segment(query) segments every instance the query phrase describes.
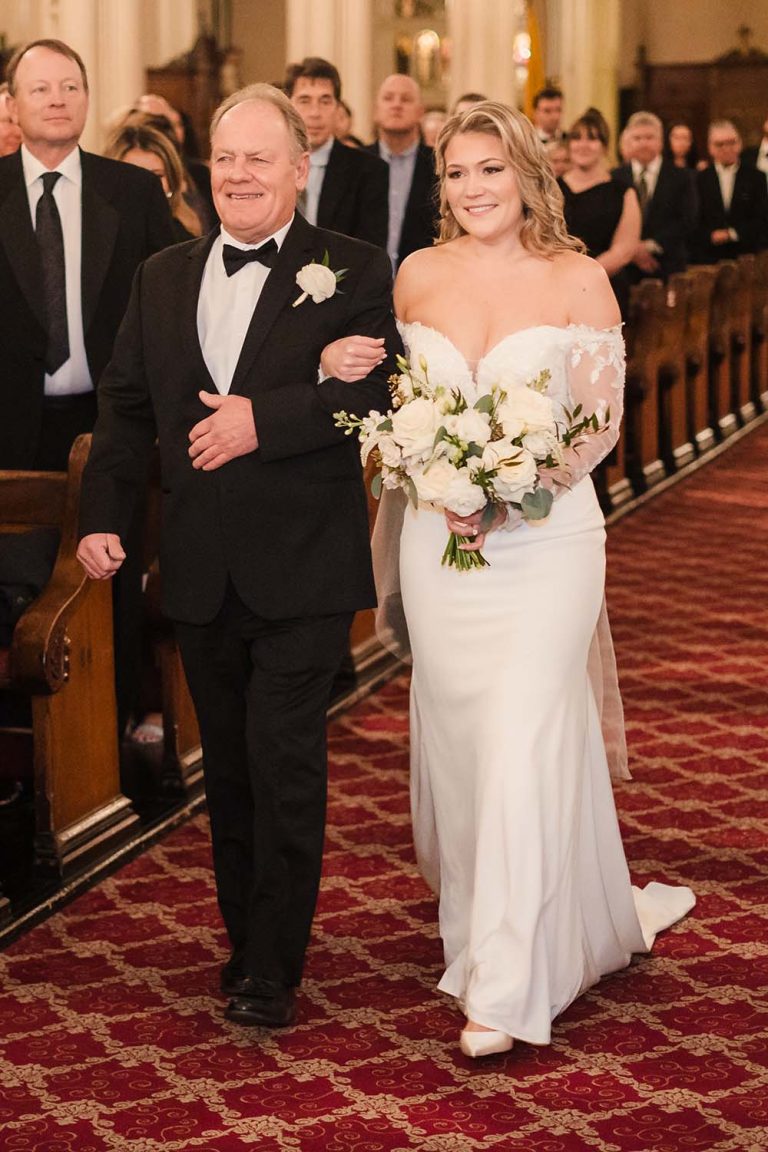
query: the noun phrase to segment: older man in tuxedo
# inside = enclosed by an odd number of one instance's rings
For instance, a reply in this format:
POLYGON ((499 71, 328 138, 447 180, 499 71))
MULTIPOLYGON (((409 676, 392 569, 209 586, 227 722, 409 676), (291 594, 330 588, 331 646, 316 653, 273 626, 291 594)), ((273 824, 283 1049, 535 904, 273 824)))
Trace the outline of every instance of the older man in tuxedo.
POLYGON ((393 74, 384 80, 378 91, 375 109, 376 140, 369 149, 386 161, 389 167, 389 222, 387 248, 394 271, 410 253, 420 248, 431 246, 436 236, 438 215, 437 190, 433 150, 421 141, 420 124, 424 111, 420 88, 412 78, 401 74, 393 74))
POLYGON ((760 170, 741 161, 741 137, 733 122, 724 119, 715 121, 709 126, 708 147, 713 164, 697 174, 701 211, 696 248, 698 261, 706 263, 714 263, 747 253, 756 252, 768 246, 768 186, 764 175, 760 170))
POLYGON ((175 621, 184 664, 200 723, 218 897, 233 953, 222 971, 222 991, 232 996, 225 1015, 238 1023, 277 1027, 291 1024, 319 884, 326 791, 325 711, 353 612, 374 603, 366 503, 357 444, 334 424, 339 409, 362 414, 388 405, 387 380, 400 347, 391 311, 389 262, 383 250, 310 225, 294 208, 308 175, 309 147, 303 121, 284 94, 262 83, 230 96, 214 115, 212 130, 212 186, 222 229, 152 258, 141 269, 101 392, 100 412, 83 487, 81 560, 92 578, 109 578, 123 562, 122 533, 156 435, 160 445, 164 505, 161 563, 165 612, 175 621), (324 349, 359 331, 380 345, 367 375, 350 385, 319 370, 324 349))
POLYGON ((0 377, 0 468, 64 470, 74 437, 92 428, 96 413, 95 392, 128 300, 133 275, 140 261, 173 242, 170 213, 158 179, 143 170, 81 151, 78 146, 88 111, 88 83, 84 64, 75 51, 58 40, 39 40, 17 51, 7 68, 11 108, 22 134, 22 149, 0 160, 0 361, 4 367, 0 377))

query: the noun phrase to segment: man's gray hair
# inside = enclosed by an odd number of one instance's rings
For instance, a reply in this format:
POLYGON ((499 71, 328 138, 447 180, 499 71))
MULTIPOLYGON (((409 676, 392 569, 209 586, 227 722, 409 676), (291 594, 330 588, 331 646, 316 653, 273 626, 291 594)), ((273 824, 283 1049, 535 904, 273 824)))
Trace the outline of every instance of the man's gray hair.
POLYGON ((639 111, 632 114, 629 118, 626 125, 626 129, 629 130, 639 127, 654 127, 658 133, 663 137, 663 125, 661 119, 656 115, 649 111, 639 111))
POLYGON ((279 111, 283 118, 291 138, 293 159, 297 160, 302 154, 310 150, 309 141, 303 119, 285 94, 279 89, 267 83, 254 83, 236 91, 229 96, 218 106, 213 115, 210 130, 211 139, 224 115, 233 108, 245 102, 256 101, 272 105, 279 111))
POLYGON ((708 127, 708 137, 714 131, 731 131, 741 140, 741 135, 737 127, 733 121, 723 118, 712 120, 708 127))

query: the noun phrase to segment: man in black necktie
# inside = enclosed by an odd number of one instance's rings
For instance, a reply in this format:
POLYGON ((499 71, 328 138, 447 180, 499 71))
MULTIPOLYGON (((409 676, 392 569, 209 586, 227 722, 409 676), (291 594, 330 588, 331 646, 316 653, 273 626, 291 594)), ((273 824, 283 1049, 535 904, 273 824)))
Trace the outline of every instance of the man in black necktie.
POLYGON ((96 412, 95 389, 108 360, 138 263, 173 241, 170 214, 158 180, 143 170, 80 151, 78 144, 88 112, 88 82, 83 62, 74 50, 59 41, 40 40, 17 51, 7 66, 11 110, 18 120, 22 138, 20 151, 0 159, 0 294, 5 302, 0 314, 0 412, 0 468, 64 470, 75 435, 92 428, 96 412))
POLYGON ((391 310, 389 260, 381 249, 310 225, 294 208, 308 175, 309 145, 302 118, 282 92, 262 83, 232 95, 215 114, 212 127, 212 187, 222 229, 153 257, 142 265, 101 391, 100 411, 83 486, 81 561, 92 578, 109 578, 123 560, 122 534, 156 436, 159 440, 163 480, 161 564, 165 613, 173 619, 200 725, 218 898, 232 950, 222 972, 222 990, 232 998, 225 1014, 235 1022, 276 1027, 291 1024, 319 884, 326 794, 325 716, 334 675, 344 650, 352 613, 374 604, 366 503, 357 443, 335 425, 334 412, 384 410, 389 401, 387 382, 400 346, 391 310), (358 332, 375 347, 366 376, 348 385, 322 371, 324 348, 358 332))
POLYGON ((696 249, 699 262, 714 263, 747 253, 760 251, 768 245, 768 187, 763 173, 755 167, 741 163, 741 138, 734 124, 727 120, 716 120, 709 126, 708 147, 713 164, 696 175, 702 207, 696 249))
POLYGON ((643 222, 641 238, 628 269, 629 276, 635 282, 644 277, 666 278, 673 273, 684 270, 689 260, 689 249, 697 219, 698 205, 694 175, 690 170, 677 168, 672 162, 663 158, 663 125, 655 114, 641 110, 630 117, 624 132, 631 141, 632 159, 614 171, 618 178, 635 187, 641 207, 643 222))

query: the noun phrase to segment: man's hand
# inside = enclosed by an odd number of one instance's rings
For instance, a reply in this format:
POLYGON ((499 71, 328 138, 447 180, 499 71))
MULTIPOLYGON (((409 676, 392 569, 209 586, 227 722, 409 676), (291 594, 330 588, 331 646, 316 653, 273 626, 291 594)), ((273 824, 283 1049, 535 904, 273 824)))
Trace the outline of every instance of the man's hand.
POLYGON ((195 468, 207 471, 215 470, 236 457, 252 452, 258 447, 258 443, 251 402, 244 396, 212 394, 202 391, 198 395, 205 405, 215 410, 212 415, 196 424, 189 433, 190 446, 189 453, 195 468))
POLYGON ((721 245, 731 241, 731 234, 729 229, 725 228, 723 229, 717 229, 711 232, 710 240, 713 245, 721 245))
POLYGON ((83 537, 80 541, 77 552, 77 558, 90 578, 96 580, 111 579, 121 566, 126 555, 121 545, 119 535, 108 533, 93 533, 83 537))
POLYGON ((338 378, 345 382, 355 382, 366 378, 385 358, 384 339, 356 335, 339 339, 325 346, 321 355, 321 367, 326 376, 338 378))

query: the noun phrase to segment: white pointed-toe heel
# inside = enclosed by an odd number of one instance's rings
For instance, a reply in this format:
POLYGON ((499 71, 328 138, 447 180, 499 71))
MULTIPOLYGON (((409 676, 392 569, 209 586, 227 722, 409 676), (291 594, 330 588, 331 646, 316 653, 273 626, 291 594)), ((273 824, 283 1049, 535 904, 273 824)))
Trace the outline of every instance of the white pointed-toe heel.
POLYGON ((500 1031, 483 1030, 483 1031, 464 1029, 460 1035, 460 1047, 463 1054, 469 1057, 474 1058, 507 1052, 513 1048, 514 1041, 512 1037, 500 1031))

